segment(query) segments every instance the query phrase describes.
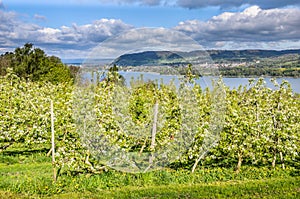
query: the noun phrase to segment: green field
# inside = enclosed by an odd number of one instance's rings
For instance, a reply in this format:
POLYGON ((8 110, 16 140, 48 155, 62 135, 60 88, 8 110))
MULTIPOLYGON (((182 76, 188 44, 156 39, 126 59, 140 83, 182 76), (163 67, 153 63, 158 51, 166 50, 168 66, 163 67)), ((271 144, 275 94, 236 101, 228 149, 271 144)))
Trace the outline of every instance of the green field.
POLYGON ((53 182, 52 175, 52 171, 51 158, 46 156, 44 150, 39 150, 27 152, 16 150, 9 150, 0 156, 0 198, 300 198, 300 178, 298 175, 298 170, 290 168, 283 170, 279 168, 274 169, 265 167, 257 168, 249 166, 244 168, 238 175, 233 168, 200 168, 194 173, 184 169, 176 170, 167 169, 145 173, 132 174, 120 172, 109 169, 97 175, 83 174, 72 176, 65 174, 59 176, 57 182, 53 182))

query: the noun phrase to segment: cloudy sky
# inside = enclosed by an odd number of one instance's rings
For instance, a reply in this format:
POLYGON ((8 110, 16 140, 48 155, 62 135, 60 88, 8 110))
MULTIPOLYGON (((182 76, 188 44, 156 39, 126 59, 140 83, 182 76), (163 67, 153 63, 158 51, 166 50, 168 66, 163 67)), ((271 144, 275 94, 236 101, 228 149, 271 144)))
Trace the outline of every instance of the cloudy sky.
MULTIPOLYGON (((178 31, 197 42, 206 49, 289 49, 300 48, 300 0, 294 0, 25 0, 0 0, 0 53, 4 53, 29 42, 45 50, 47 54, 54 55, 64 58, 85 58, 91 50, 103 42, 136 28, 165 28, 172 31, 178 31)), ((167 34, 166 38, 171 41, 172 34, 167 34)))

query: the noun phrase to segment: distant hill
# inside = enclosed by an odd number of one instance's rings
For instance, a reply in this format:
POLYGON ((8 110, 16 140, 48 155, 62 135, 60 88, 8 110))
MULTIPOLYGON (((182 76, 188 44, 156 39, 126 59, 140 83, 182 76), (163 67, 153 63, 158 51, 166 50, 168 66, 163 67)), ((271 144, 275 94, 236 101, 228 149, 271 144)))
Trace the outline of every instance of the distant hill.
POLYGON ((296 54, 300 55, 300 49, 293 50, 283 50, 279 51, 273 50, 213 50, 201 51, 181 52, 159 51, 148 51, 123 55, 118 58, 112 63, 121 66, 125 66, 162 65, 172 64, 173 65, 180 64, 184 64, 188 62, 188 60, 204 59, 211 58, 214 62, 225 61, 233 62, 240 61, 245 61, 249 62, 266 58, 278 57, 279 56, 291 54, 296 54))
POLYGON ((170 63, 180 60, 182 60, 182 57, 176 53, 171 52, 167 51, 145 51, 145 52, 126 54, 121 56, 114 61, 114 64, 121 66, 138 66, 149 65, 166 64, 172 62, 170 63))
POLYGON ((267 58, 276 57, 289 54, 300 54, 300 49, 296 49, 294 50, 283 50, 279 51, 273 50, 209 50, 207 51, 210 55, 212 59, 217 61, 221 59, 226 60, 239 61, 243 60, 247 61, 251 61, 259 59, 267 58))

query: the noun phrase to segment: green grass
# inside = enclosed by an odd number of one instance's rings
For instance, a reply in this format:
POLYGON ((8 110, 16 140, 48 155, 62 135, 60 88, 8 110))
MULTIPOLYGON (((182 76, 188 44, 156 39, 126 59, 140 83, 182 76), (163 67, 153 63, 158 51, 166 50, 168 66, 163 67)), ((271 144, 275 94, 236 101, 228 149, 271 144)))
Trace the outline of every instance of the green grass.
POLYGON ((193 174, 186 170, 163 170, 146 173, 132 174, 110 170, 97 175, 83 174, 72 176, 63 173, 54 184, 52 178, 52 169, 51 158, 46 156, 41 152, 25 154, 16 154, 10 153, 0 155, 0 198, 106 198, 300 198, 300 178, 292 175, 296 173, 294 169, 290 169, 282 170, 278 168, 275 170, 264 167, 260 168, 252 167, 244 167, 240 173, 236 174, 232 168, 200 168, 193 174))
MULTIPOLYGON (((144 187, 135 187, 131 186, 106 190, 97 189, 92 192, 87 191, 83 192, 70 192, 48 196, 44 194, 43 198, 271 198, 300 198, 300 178, 296 176, 296 178, 256 180, 238 181, 219 182, 204 184, 182 185, 183 184, 171 185, 150 186, 144 187)), ((43 197, 40 195, 19 194, 8 192, 0 191, 0 198, 18 198, 36 198, 43 197)))
POLYGON ((157 186, 140 188, 136 188, 132 187, 125 189, 119 189, 112 191, 108 192, 104 192, 100 198, 107 198, 111 197, 118 198, 229 198, 261 198, 265 197, 274 198, 281 198, 292 197, 300 196, 299 190, 296 189, 300 187, 299 178, 297 182, 295 182, 295 179, 288 179, 283 180, 277 179, 270 180, 261 180, 251 181, 233 182, 235 181, 216 183, 205 184, 183 185, 177 185, 157 186))

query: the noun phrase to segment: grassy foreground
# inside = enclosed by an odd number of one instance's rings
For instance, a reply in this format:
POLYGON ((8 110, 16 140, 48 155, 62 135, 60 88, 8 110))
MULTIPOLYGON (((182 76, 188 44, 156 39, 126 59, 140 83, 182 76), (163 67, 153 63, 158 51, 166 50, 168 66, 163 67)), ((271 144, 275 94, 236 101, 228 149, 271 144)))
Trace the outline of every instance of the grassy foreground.
POLYGON ((146 173, 135 174, 131 174, 114 171, 109 171, 96 175, 83 174, 74 176, 64 174, 59 177, 57 182, 52 182, 52 167, 50 157, 46 157, 43 152, 38 153, 22 154, 4 154, 0 155, 0 198, 300 198, 300 177, 296 175, 298 171, 291 169, 282 170, 278 169, 274 170, 267 168, 246 167, 237 175, 232 168, 201 168, 192 174, 187 170, 164 170, 146 173))
POLYGON ((300 198, 300 178, 275 179, 259 180, 233 181, 223 182, 218 182, 205 184, 183 185, 166 185, 143 187, 132 187, 132 186, 107 190, 100 190, 93 192, 71 192, 53 195, 49 196, 45 195, 44 196, 35 194, 31 195, 14 193, 6 191, 0 191, 0 198, 73 198, 271 198, 300 198))

